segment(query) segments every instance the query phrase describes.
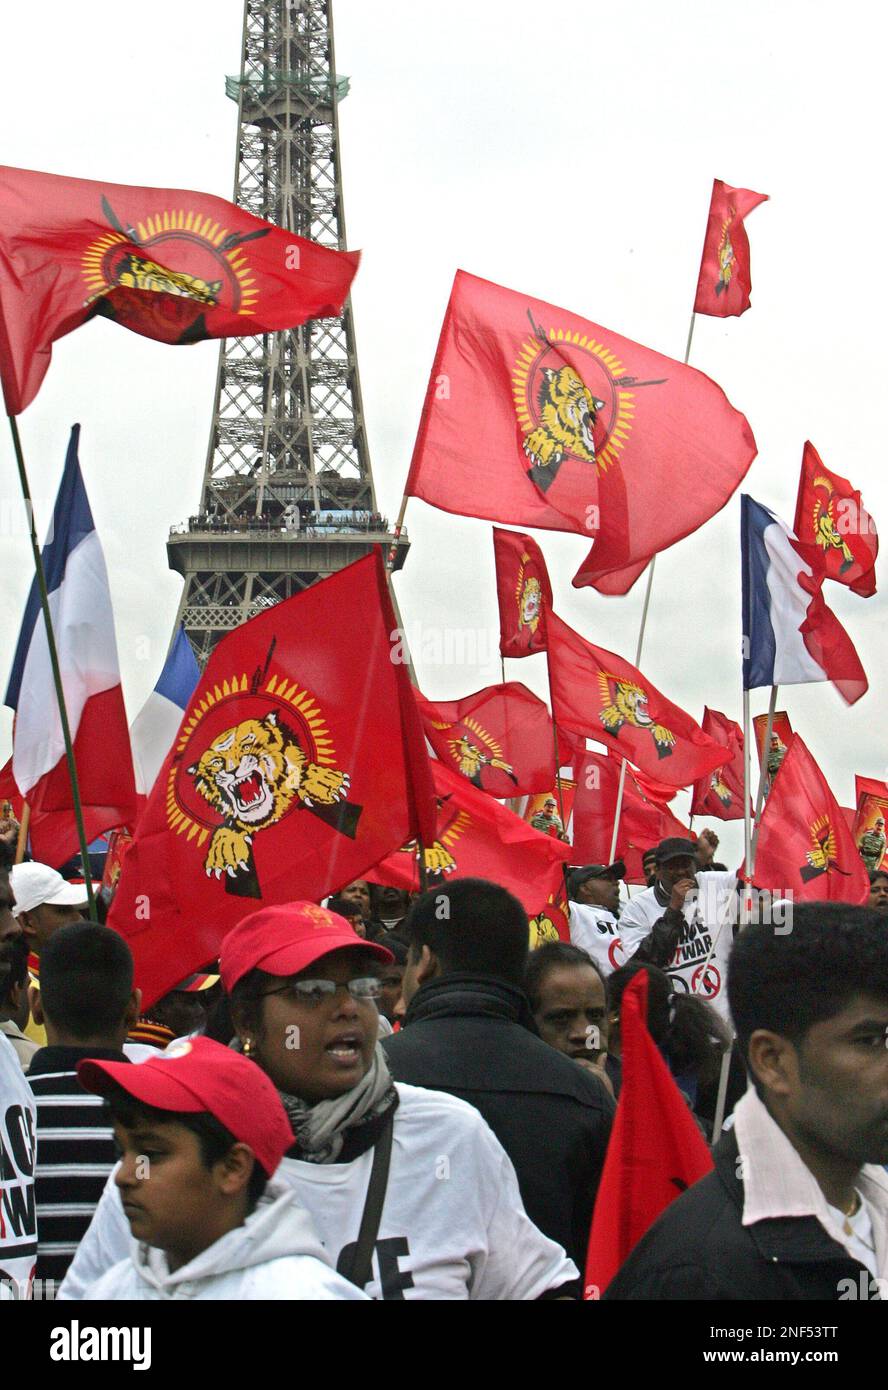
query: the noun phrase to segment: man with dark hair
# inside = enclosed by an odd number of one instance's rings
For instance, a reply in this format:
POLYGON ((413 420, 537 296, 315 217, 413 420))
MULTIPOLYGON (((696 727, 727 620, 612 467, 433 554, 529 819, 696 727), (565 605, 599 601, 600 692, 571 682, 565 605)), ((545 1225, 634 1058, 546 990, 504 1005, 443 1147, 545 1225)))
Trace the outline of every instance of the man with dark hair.
POLYGON ((5 965, 5 975, 0 970, 0 1032, 4 1033, 10 1042, 23 1069, 27 1069, 39 1045, 27 1037, 23 1030, 27 1025, 30 1015, 28 1000, 28 945, 23 933, 12 938, 0 949, 5 965))
POLYGON ((567 888, 570 901, 570 934, 572 943, 589 954, 606 976, 623 962, 618 919, 619 915, 620 883, 626 872, 624 861, 619 860, 609 865, 591 864, 573 870, 567 877, 567 888))
POLYGON ((642 856, 642 868, 645 878, 647 888, 652 887, 656 880, 656 847, 652 847, 645 851, 642 856))
POLYGON ((727 961, 740 906, 737 874, 714 871, 699 874, 695 842, 681 837, 667 837, 657 846, 656 879, 652 887, 632 898, 620 915, 621 965, 631 959, 656 965, 669 975, 674 991, 699 995, 725 1017, 727 1010, 725 983, 727 961))
POLYGON ((99 1058, 129 1064, 122 1050, 127 1031, 139 1016, 140 992, 133 988, 133 959, 128 945, 118 933, 95 923, 77 922, 56 929, 41 951, 41 989, 31 989, 31 1005, 36 1023, 45 1024, 48 1044, 34 1054, 27 1077, 36 1102, 39 1157, 36 1192, 39 1238, 37 1257, 37 1276, 59 1286, 92 1217, 116 1158, 111 1119, 100 1097, 87 1095, 77 1078, 77 1065, 85 1058, 99 1058))
POLYGON ((882 1166, 888 1163, 888 940, 883 919, 868 909, 833 902, 796 905, 788 933, 762 922, 743 929, 731 954, 728 988, 731 1011, 753 1084, 735 1108, 735 1125, 714 1150, 716 1169, 676 1200, 640 1242, 605 1293, 607 1299, 700 1299, 839 1300, 888 1296, 888 1178, 882 1166))
POLYGON ((615 1106, 603 1083, 538 1038, 522 987, 528 952, 528 919, 521 903, 503 888, 481 879, 461 879, 426 893, 414 904, 405 927, 409 943, 402 991, 408 1006, 401 1032, 382 1041, 394 1079, 447 1092, 477 1107, 514 1164, 525 1209, 533 1223, 583 1267, 591 1218, 615 1106))
POLYGON ((597 1074, 614 1095, 614 1077, 608 1063, 608 1003, 604 975, 589 953, 569 943, 559 941, 546 943, 530 954, 525 974, 524 986, 535 1022, 543 1041, 597 1074))

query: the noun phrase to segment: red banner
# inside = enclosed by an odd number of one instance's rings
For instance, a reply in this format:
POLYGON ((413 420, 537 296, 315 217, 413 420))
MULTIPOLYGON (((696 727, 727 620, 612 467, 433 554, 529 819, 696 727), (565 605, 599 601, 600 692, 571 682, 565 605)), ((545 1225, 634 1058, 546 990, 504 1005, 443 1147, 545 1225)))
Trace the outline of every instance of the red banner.
POLYGON ((547 706, 520 682, 510 682, 489 687, 456 701, 431 702, 416 692, 416 700, 426 737, 440 760, 458 771, 476 787, 496 797, 507 798, 550 788, 554 777, 554 730, 547 706))
POLYGON ((405 666, 392 659, 397 632, 379 550, 237 628, 218 644, 185 712, 181 727, 140 819, 136 837, 123 862, 120 885, 108 920, 130 943, 146 1006, 217 953, 224 933, 258 905, 319 898, 363 872, 412 836, 434 835, 436 822, 434 789, 419 720, 405 666))
POLYGON ((647 1027, 648 974, 642 969, 624 990, 620 1013, 623 1077, 620 1095, 592 1219, 585 1277, 585 1299, 596 1299, 603 1293, 640 1239, 678 1194, 707 1174, 713 1166, 709 1148, 647 1027))
POLYGON ((874 779, 866 778, 857 775, 855 780, 856 810, 853 814, 852 834, 859 853, 868 871, 888 870, 888 845, 886 841, 886 826, 888 822, 888 783, 874 779))
POLYGON ((686 786, 720 766, 731 753, 703 732, 690 716, 666 698, 635 668, 619 656, 590 644, 550 611, 547 617, 549 639, 548 662, 554 716, 558 725, 603 743, 651 777, 678 787, 686 786))
POLYGON ((694 784, 690 812, 691 816, 706 816, 728 821, 744 818, 744 743, 743 732, 739 725, 720 712, 704 707, 702 730, 730 750, 730 758, 722 766, 694 784))
POLYGON ((545 560, 539 547, 532 537, 494 527, 493 534, 497 592, 500 620, 500 651, 502 657, 520 658, 546 649, 545 632, 545 609, 552 606, 552 592, 545 560))
MULTIPOLYGON (((577 787, 574 803, 573 836, 573 856, 577 863, 609 863, 618 792, 621 759, 588 751, 576 765, 577 787)), ((652 801, 645 793, 631 768, 627 768, 615 857, 623 860, 626 866, 625 881, 630 884, 646 884, 641 855, 667 837, 690 838, 690 832, 664 804, 652 801)))
POLYGON ((795 734, 766 802, 760 823, 754 874, 755 883, 798 901, 841 901, 858 904, 865 902, 869 893, 869 878, 841 809, 800 735, 795 734))
POLYGON ((751 464, 757 448, 747 422, 716 384, 699 372, 559 308, 458 271, 435 357, 405 492, 447 511, 508 524, 576 532, 594 540, 593 550, 573 582, 609 593, 625 593, 654 554, 690 534, 725 505, 751 464))
POLYGON ((715 178, 693 312, 719 317, 738 316, 750 307, 751 276, 749 243, 743 219, 769 196, 745 189, 733 188, 715 178))
POLYGON ((35 398, 50 363, 52 343, 98 314, 146 337, 170 344, 188 344, 209 338, 244 337, 286 329, 340 312, 357 269, 359 255, 328 249, 273 225, 218 197, 186 190, 143 188, 95 182, 0 166, 0 373, 8 414, 19 414, 35 398))
MULTIPOLYGON (((529 917, 547 914, 550 920, 564 882, 562 865, 572 857, 570 846, 537 831, 491 797, 471 786, 460 774, 439 761, 431 763, 439 802, 437 834, 433 839, 425 842, 424 853, 429 886, 456 878, 478 877, 493 881, 510 891, 522 902, 529 917)), ((388 856, 363 877, 411 891, 419 891, 418 850, 415 842, 388 856)))
POLYGON ((804 448, 794 526, 796 536, 803 547, 803 556, 816 572, 825 572, 826 576, 849 587, 860 596, 869 597, 876 593, 875 561, 878 554, 878 537, 874 521, 863 506, 860 492, 845 479, 825 468, 813 445, 807 441, 804 448))

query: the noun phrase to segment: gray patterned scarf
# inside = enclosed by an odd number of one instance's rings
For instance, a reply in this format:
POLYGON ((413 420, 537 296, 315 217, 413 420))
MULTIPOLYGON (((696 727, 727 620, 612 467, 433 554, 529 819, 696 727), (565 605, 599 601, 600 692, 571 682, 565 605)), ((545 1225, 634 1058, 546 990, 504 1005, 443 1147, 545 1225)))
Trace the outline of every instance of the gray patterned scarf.
POLYGON ((397 1101, 397 1094, 382 1048, 377 1044, 370 1068, 358 1084, 342 1095, 310 1105, 301 1099, 279 1091, 280 1097, 290 1121, 301 1160, 314 1163, 334 1163, 342 1150, 346 1132, 383 1114, 397 1101))

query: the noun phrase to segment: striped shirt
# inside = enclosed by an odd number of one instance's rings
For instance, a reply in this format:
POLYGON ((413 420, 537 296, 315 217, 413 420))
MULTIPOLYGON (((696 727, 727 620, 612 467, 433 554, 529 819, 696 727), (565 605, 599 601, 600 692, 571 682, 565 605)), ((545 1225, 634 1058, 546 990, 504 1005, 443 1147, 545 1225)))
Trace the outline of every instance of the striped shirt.
POLYGON ((37 1126, 36 1202, 38 1235, 37 1278, 60 1284, 89 1225, 110 1172, 117 1160, 112 1122, 106 1102, 101 1097, 86 1091, 77 1079, 76 1064, 87 1057, 103 1060, 126 1061, 124 1054, 115 1050, 83 1047, 48 1046, 35 1053, 27 1077, 36 1102, 37 1126))

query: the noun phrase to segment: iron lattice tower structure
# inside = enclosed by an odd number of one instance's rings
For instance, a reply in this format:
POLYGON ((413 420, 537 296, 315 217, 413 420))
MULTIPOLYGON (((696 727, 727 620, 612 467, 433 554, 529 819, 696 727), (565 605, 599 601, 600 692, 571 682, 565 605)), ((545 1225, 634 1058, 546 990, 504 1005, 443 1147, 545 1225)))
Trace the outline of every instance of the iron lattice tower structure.
MULTIPOLYGON (((350 301, 340 317, 316 321, 283 333, 223 340, 220 351, 213 418, 198 514, 170 532, 168 562, 185 580, 178 616, 202 664, 226 631, 360 557, 375 543, 393 544, 388 522, 378 514, 366 437, 350 301)), ((245 0, 241 76, 226 79, 226 93, 239 104, 234 200, 255 215, 328 247, 344 249, 345 231, 339 152, 338 105, 348 92, 348 80, 335 74, 331 0, 245 0)), ((402 566, 408 543, 402 532, 395 551, 394 569, 402 566)))

